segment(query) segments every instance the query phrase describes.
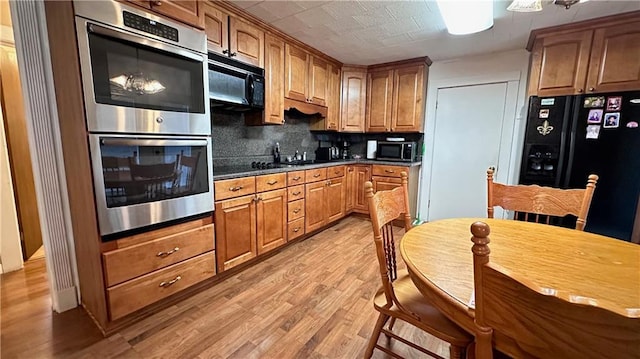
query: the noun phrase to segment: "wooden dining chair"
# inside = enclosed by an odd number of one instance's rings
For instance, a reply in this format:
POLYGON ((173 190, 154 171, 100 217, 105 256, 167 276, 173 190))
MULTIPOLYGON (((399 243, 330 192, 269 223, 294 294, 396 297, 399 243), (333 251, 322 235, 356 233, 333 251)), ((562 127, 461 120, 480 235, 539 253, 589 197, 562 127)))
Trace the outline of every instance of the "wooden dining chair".
POLYGON ((514 219, 528 221, 534 221, 539 223, 554 224, 558 223, 562 217, 569 215, 577 217, 575 229, 584 230, 589 209, 598 178, 595 174, 589 175, 587 184, 585 189, 562 189, 532 185, 507 185, 493 182, 494 170, 490 167, 487 171, 487 187, 488 205, 487 210, 488 218, 494 218, 494 207, 498 206, 515 212, 514 219))
POLYGON ((198 151, 195 156, 186 156, 181 150, 180 161, 180 177, 175 180, 180 181, 184 178, 185 182, 183 187, 183 183, 177 183, 175 187, 182 191, 192 191, 195 183, 196 173, 198 167, 198 163, 201 152, 198 151))
POLYGON ((379 337, 382 332, 389 338, 393 338, 418 350, 428 355, 439 358, 440 356, 392 332, 396 318, 404 321, 450 344, 450 358, 462 358, 466 348, 472 341, 472 336, 446 317, 427 301, 421 294, 412 282, 405 270, 398 270, 396 258, 396 247, 393 233, 392 222, 400 217, 404 223, 405 230, 409 230, 411 226, 408 197, 406 172, 401 172, 401 186, 387 191, 379 191, 373 194, 373 186, 371 182, 365 182, 365 195, 368 201, 377 257, 382 283, 374 298, 374 307, 379 315, 365 353, 365 358, 370 358, 375 348, 395 357, 400 357, 389 349, 377 344, 379 337), (390 319, 389 326, 385 329, 385 325, 390 319))
POLYGON ((491 229, 485 222, 476 222, 471 225, 475 297, 476 359, 493 359, 492 339, 500 336, 499 345, 494 348, 514 358, 640 358, 640 313, 616 313, 600 308, 598 303, 577 293, 560 292, 552 288, 547 288, 515 274, 497 265, 490 262, 489 234, 491 229))

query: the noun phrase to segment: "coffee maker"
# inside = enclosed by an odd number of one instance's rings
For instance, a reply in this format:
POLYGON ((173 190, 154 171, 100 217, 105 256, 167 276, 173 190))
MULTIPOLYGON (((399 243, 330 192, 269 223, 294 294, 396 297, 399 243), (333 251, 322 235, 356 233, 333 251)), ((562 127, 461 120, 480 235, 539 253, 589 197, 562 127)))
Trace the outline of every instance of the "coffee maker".
POLYGON ((350 156, 350 149, 349 151, 350 144, 348 141, 344 140, 342 143, 342 158, 344 159, 348 159, 350 156))

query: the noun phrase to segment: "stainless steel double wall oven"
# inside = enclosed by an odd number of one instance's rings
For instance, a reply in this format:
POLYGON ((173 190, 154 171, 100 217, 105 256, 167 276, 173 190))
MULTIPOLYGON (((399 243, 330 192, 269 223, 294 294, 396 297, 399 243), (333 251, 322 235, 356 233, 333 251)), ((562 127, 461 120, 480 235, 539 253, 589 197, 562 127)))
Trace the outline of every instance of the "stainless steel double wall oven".
POLYGON ((110 238, 118 233, 213 211, 214 205, 212 174, 211 127, 209 111, 206 37, 204 33, 113 1, 75 1, 74 7, 84 98, 97 209, 101 235, 110 238))

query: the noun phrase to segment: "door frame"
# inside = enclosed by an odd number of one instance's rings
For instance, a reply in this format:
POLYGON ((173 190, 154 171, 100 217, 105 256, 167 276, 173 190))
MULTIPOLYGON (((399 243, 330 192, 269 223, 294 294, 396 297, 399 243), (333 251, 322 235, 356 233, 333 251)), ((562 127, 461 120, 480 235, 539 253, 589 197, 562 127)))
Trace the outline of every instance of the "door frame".
POLYGON ((429 216, 429 202, 431 191, 431 182, 433 162, 435 131, 435 124, 437 113, 437 97, 440 90, 450 88, 493 84, 507 82, 507 90, 503 115, 503 132, 498 161, 500 167, 495 180, 506 183, 517 183, 520 164, 525 125, 522 120, 526 117, 526 107, 521 99, 526 95, 521 85, 522 71, 511 71, 494 74, 444 79, 433 81, 429 86, 426 103, 427 111, 424 132, 424 146, 420 178, 420 184, 418 206, 421 220, 426 220, 429 216), (505 137, 505 130, 511 133, 509 137, 505 137))

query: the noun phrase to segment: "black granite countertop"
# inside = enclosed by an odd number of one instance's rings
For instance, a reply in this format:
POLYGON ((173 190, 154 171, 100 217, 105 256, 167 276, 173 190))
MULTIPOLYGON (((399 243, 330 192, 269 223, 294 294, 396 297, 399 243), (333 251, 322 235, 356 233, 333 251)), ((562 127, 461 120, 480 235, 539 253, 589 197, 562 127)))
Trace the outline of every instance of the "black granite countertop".
POLYGON ((213 177, 214 181, 248 176, 252 176, 279 173, 292 171, 303 170, 326 167, 349 164, 367 164, 390 165, 408 167, 421 166, 421 161, 407 162, 382 161, 362 159, 352 159, 350 160, 338 160, 329 162, 317 163, 310 163, 302 165, 289 165, 285 163, 280 164, 281 167, 277 168, 263 169, 252 168, 248 165, 236 166, 214 166, 213 173, 213 177))

